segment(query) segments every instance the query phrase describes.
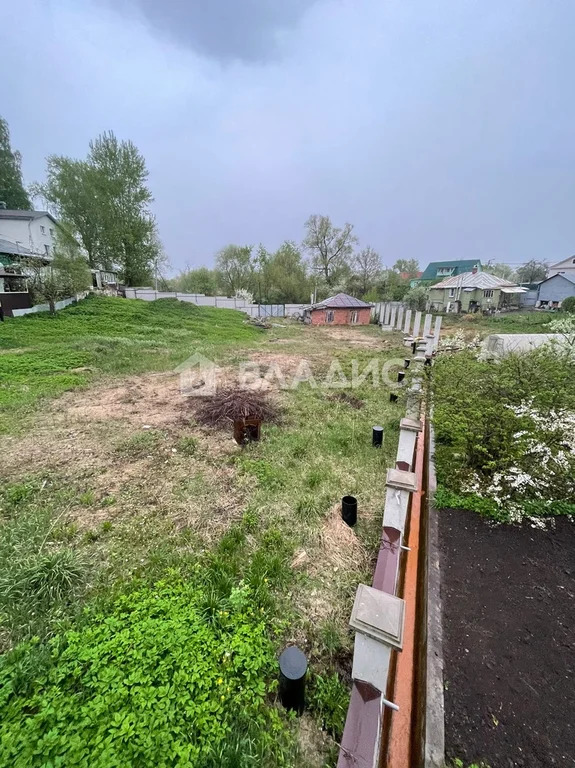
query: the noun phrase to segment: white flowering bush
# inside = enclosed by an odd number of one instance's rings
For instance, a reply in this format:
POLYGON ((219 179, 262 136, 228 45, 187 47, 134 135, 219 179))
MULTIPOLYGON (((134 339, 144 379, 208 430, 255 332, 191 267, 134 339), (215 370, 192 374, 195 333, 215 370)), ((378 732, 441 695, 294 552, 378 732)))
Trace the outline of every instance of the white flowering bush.
POLYGON ((499 506, 506 507, 516 515, 524 502, 575 498, 575 412, 550 410, 545 415, 533 407, 532 402, 523 402, 519 406, 505 405, 516 417, 522 427, 512 435, 517 455, 513 462, 487 476, 473 472, 461 490, 491 499, 499 506))
POLYGON ((249 290, 245 289, 237 289, 235 293, 234 298, 242 300, 249 304, 254 304, 254 296, 249 290))
POLYGON ((448 336, 441 337, 438 346, 438 352, 454 352, 466 349, 480 349, 482 341, 480 334, 476 334, 470 339, 462 329, 457 329, 454 333, 448 336))
POLYGON ((473 350, 467 349, 457 354, 438 358, 433 369, 432 382, 438 480, 442 487, 441 503, 446 506, 472 506, 495 518, 512 519, 524 514, 575 513, 575 360, 568 350, 542 347, 525 354, 508 356, 497 363, 478 360, 473 350))
POLYGON ((565 344, 571 351, 575 352, 575 315, 568 314, 556 320, 552 321, 549 325, 550 332, 560 334, 563 338, 565 344))

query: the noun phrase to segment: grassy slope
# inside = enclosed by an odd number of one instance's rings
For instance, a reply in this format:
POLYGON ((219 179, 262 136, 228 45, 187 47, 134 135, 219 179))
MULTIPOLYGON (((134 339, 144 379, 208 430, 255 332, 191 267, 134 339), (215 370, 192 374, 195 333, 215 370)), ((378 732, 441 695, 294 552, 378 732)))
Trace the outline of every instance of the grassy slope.
POLYGON ((16 425, 22 414, 35 406, 42 397, 53 396, 70 389, 84 386, 98 376, 124 374, 155 370, 170 370, 196 351, 217 359, 221 350, 235 344, 247 345, 261 336, 261 331, 244 323, 245 317, 241 312, 201 307, 169 299, 152 302, 101 297, 89 298, 52 316, 47 313, 6 320, 0 327, 0 432, 16 425))
MULTIPOLYGON (((330 398, 331 393, 305 385, 281 395, 286 415, 283 425, 265 429, 262 443, 218 454, 211 449, 214 436, 189 425, 132 434, 118 442, 114 421, 97 433, 110 448, 103 461, 120 463, 125 457, 142 462, 139 478, 130 477, 111 494, 102 494, 97 480, 104 467, 76 468, 73 463, 53 473, 38 465, 32 475, 11 478, 0 493, 0 510, 5 518, 0 546, 0 612, 4 644, 36 634, 46 637, 62 632, 75 618, 79 606, 105 602, 136 580, 151 582, 177 571, 193 581, 201 573, 202 589, 208 589, 216 606, 224 605, 242 579, 253 591, 278 649, 285 641, 298 641, 307 651, 311 664, 309 700, 319 723, 338 739, 346 706, 351 642, 347 621, 358 581, 370 581, 370 558, 376 550, 380 530, 386 467, 392 464, 402 406, 389 404, 386 389, 373 389, 369 382, 353 393, 365 402, 361 411, 330 398), (337 503, 346 492, 358 495, 360 521, 351 540, 339 539, 337 503), (211 519, 230 498, 241 506, 227 528, 210 530, 211 519), (379 422, 387 429, 383 452, 370 447, 371 426, 379 422), (215 474, 223 468, 228 473, 225 487, 219 487, 215 474)), ((151 304, 110 299, 93 299, 54 318, 39 317, 8 323, 3 346, 30 350, 3 356, 9 359, 23 358, 37 367, 25 380, 31 389, 24 391, 18 378, 3 392, 19 413, 30 412, 28 421, 41 419, 32 409, 42 396, 87 383, 95 376, 172 368, 195 349, 217 359, 248 359, 254 347, 270 351, 272 337, 281 342, 281 353, 309 358, 317 369, 324 369, 335 355, 348 372, 353 357, 363 366, 372 358, 404 357, 401 349, 364 349, 329 340, 321 331, 297 326, 264 334, 244 324, 242 316, 231 311, 203 309, 163 301, 151 304), (86 355, 81 364, 95 369, 81 374, 38 368, 41 360, 49 366, 58 353, 86 355)), ((284 757, 289 765, 332 765, 337 748, 330 736, 320 735, 296 758, 284 757)), ((24 677, 35 667, 33 658, 17 668, 24 677)), ((361 330, 367 340, 381 338, 373 327, 361 330)), ((90 424, 78 427, 86 441, 90 424)), ((70 358, 66 368, 79 365, 70 358)))

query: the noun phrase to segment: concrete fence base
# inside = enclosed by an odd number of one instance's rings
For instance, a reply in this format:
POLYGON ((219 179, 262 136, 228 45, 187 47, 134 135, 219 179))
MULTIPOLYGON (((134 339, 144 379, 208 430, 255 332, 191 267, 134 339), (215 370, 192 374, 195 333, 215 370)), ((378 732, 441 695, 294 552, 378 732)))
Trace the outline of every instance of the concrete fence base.
MULTIPOLYGON (((409 660, 414 652, 415 600, 404 600, 402 574, 408 566, 408 557, 412 572, 417 573, 418 552, 411 554, 404 545, 404 537, 408 529, 413 494, 421 496, 422 468, 423 424, 419 417, 422 399, 422 388, 417 382, 410 392, 410 406, 407 417, 401 420, 396 465, 387 472, 385 501, 380 548, 371 587, 360 584, 350 624, 356 630, 352 673, 353 687, 338 760, 338 768, 375 768, 380 765, 386 765, 392 741, 394 718, 398 716, 396 704, 386 698, 395 688, 396 657, 406 641, 410 646, 409 660), (408 637, 404 636, 403 621, 412 628, 408 637), (416 475, 416 459, 419 455, 418 468, 416 475), (358 620, 358 610, 363 612, 358 620)), ((383 307, 377 312, 388 318, 391 325, 398 322, 397 314, 383 307)))

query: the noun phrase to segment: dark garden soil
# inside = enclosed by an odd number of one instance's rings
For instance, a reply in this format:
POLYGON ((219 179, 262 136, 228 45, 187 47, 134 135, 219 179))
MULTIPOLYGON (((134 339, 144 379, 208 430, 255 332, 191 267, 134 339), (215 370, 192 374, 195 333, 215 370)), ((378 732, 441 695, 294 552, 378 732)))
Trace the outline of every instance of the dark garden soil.
POLYGON ((457 510, 443 510, 439 513, 444 634, 446 752, 449 759, 461 758, 466 765, 483 759, 491 768, 540 768, 554 766, 575 768, 575 524, 564 518, 556 518, 544 530, 534 529, 527 520, 522 526, 493 526, 474 513, 457 510))

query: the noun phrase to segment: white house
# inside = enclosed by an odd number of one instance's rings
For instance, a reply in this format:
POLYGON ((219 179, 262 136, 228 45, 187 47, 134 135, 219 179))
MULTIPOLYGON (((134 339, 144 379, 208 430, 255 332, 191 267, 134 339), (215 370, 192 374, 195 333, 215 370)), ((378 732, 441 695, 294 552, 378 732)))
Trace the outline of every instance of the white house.
POLYGON ((568 277, 575 278, 575 256, 573 256, 551 265, 549 268, 547 278, 553 277, 558 274, 565 275, 568 277))
MULTIPOLYGON (((17 261, 19 256, 28 258, 33 257, 40 257, 46 265, 53 258, 54 250, 56 245, 58 222, 49 212, 43 211, 9 210, 0 207, 0 242, 12 244, 12 249, 6 252, 12 255, 11 261, 17 261)), ((93 287, 99 289, 116 289, 118 284, 117 272, 112 270, 91 269, 93 287)), ((2 259, 0 253, 0 264, 2 259)))
POLYGON ((53 253, 56 242, 56 235, 57 221, 50 213, 43 211, 9 210, 0 208, 0 237, 21 246, 23 250, 27 250, 32 254, 47 259, 52 258, 53 253))

